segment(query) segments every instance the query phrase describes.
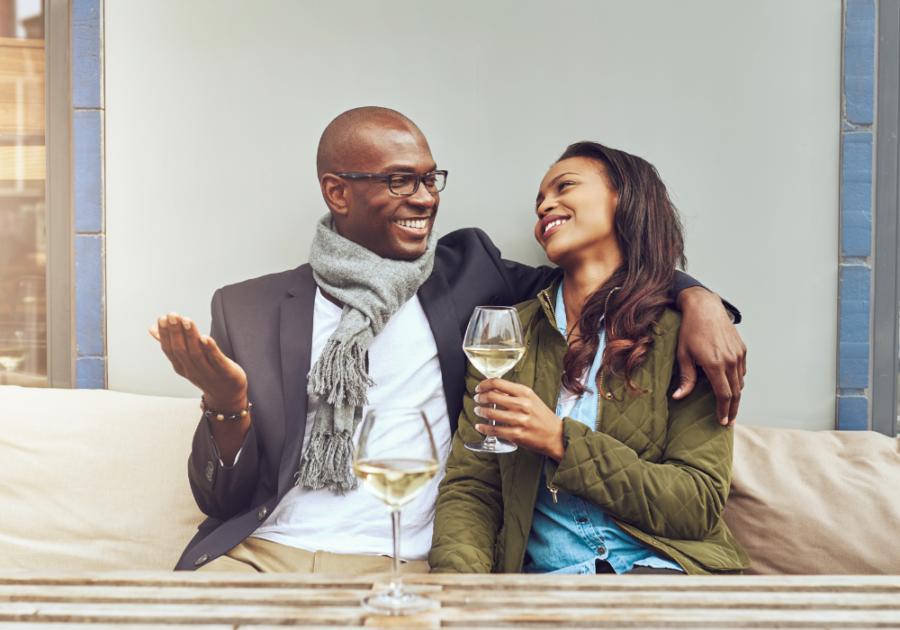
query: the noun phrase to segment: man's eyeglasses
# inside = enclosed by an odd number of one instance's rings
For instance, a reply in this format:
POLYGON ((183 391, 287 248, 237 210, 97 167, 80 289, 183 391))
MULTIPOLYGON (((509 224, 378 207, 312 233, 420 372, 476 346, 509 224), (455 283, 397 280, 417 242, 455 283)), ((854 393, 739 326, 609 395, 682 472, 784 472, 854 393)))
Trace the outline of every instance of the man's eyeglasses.
POLYGON ((416 193, 420 183, 424 182, 425 187, 428 192, 434 194, 439 193, 445 188, 448 172, 444 170, 437 170, 421 175, 410 173, 393 173, 381 174, 353 172, 349 173, 336 173, 337 176, 355 179, 387 179, 391 193, 400 196, 410 196, 416 193))

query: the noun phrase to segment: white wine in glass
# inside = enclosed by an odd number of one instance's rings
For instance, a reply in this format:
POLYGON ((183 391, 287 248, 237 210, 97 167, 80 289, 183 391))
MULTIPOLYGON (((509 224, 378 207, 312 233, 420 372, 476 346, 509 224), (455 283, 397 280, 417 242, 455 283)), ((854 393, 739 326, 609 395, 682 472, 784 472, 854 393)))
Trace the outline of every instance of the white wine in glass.
POLYGON ((360 460, 354 464, 354 471, 363 482, 364 487, 375 496, 392 508, 399 508, 410 502, 424 490, 430 480, 435 476, 439 469, 438 461, 403 458, 392 458, 390 459, 374 459, 360 460))
MULTIPOLYGON (((475 368, 488 378, 499 378, 508 372, 518 363, 525 351, 523 332, 516 308, 505 307, 479 306, 475 309, 468 325, 463 346, 463 350, 475 368)), ((517 447, 509 442, 488 435, 483 440, 465 445, 468 449, 479 452, 502 453, 514 451, 517 447)), ((495 424, 492 420, 487 423, 495 424)))
POLYGON ((393 526, 393 575, 388 588, 362 600, 363 607, 377 613, 391 615, 414 614, 435 606, 434 600, 404 590, 400 573, 400 509, 422 493, 440 469, 440 463, 430 426, 424 413, 419 409, 399 408, 389 409, 369 410, 361 428, 354 455, 353 469, 365 488, 389 507, 393 526))

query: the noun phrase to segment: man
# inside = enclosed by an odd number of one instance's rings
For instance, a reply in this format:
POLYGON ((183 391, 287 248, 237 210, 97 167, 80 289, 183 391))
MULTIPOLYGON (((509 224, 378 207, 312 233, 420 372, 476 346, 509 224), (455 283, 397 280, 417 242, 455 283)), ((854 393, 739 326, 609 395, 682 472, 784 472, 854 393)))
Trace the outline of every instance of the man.
MULTIPOLYGON (((211 336, 200 335, 192 321, 171 312, 150 329, 177 372, 202 390, 204 411, 194 438, 188 473, 197 504, 208 516, 175 568, 179 570, 276 571, 386 571, 393 552, 386 511, 376 499, 357 489, 349 467, 353 433, 366 408, 382 405, 424 407, 444 462, 460 411, 466 370, 461 338, 475 305, 511 305, 533 297, 559 272, 547 267, 534 268, 504 260, 486 235, 475 229, 458 230, 437 241, 432 230, 447 173, 438 169, 422 131, 401 113, 367 106, 340 114, 324 131, 318 148, 317 169, 323 197, 331 213, 318 223, 308 265, 219 289, 213 297, 211 336)), ((672 294, 685 315, 679 354, 683 378, 679 397, 689 394, 695 379, 695 362, 705 370, 716 389, 722 423, 734 422, 743 381, 746 351, 718 298, 681 273, 672 294)), ((405 508, 403 556, 411 570, 426 570, 437 483, 405 508)))

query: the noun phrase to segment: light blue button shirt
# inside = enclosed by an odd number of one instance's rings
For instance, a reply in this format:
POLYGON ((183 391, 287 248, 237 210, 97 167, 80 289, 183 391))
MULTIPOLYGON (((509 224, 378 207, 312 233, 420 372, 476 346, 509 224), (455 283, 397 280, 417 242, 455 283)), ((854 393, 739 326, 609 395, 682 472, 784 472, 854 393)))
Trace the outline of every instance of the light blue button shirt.
MULTIPOLYGON (((523 570, 528 573, 594 574, 597 560, 606 560, 618 574, 630 571, 635 565, 683 571, 680 566, 654 553, 623 530, 602 510, 572 495, 557 491, 557 503, 547 487, 546 474, 543 470, 527 547, 526 563, 523 570)), ((596 389, 596 378, 602 362, 602 355, 606 344, 605 329, 601 326, 599 347, 590 368, 586 384, 588 388, 567 416, 594 429, 597 420, 599 399, 596 389)), ((565 337, 567 324, 561 283, 556 300, 556 317, 559 330, 565 337)), ((562 391, 557 406, 557 416, 563 412, 562 391)))

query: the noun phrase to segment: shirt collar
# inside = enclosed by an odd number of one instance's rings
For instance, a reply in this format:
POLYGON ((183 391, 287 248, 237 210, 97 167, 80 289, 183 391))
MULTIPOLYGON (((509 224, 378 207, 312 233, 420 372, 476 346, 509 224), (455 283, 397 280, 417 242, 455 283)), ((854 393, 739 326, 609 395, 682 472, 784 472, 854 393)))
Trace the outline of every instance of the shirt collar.
MULTIPOLYGON (((563 294, 563 281, 561 280, 558 288, 555 306, 554 308, 557 328, 568 341, 567 332, 567 319, 563 294)), ((603 325, 605 314, 600 317, 598 324, 600 329, 598 334, 603 338, 605 337, 605 332, 603 325)))

